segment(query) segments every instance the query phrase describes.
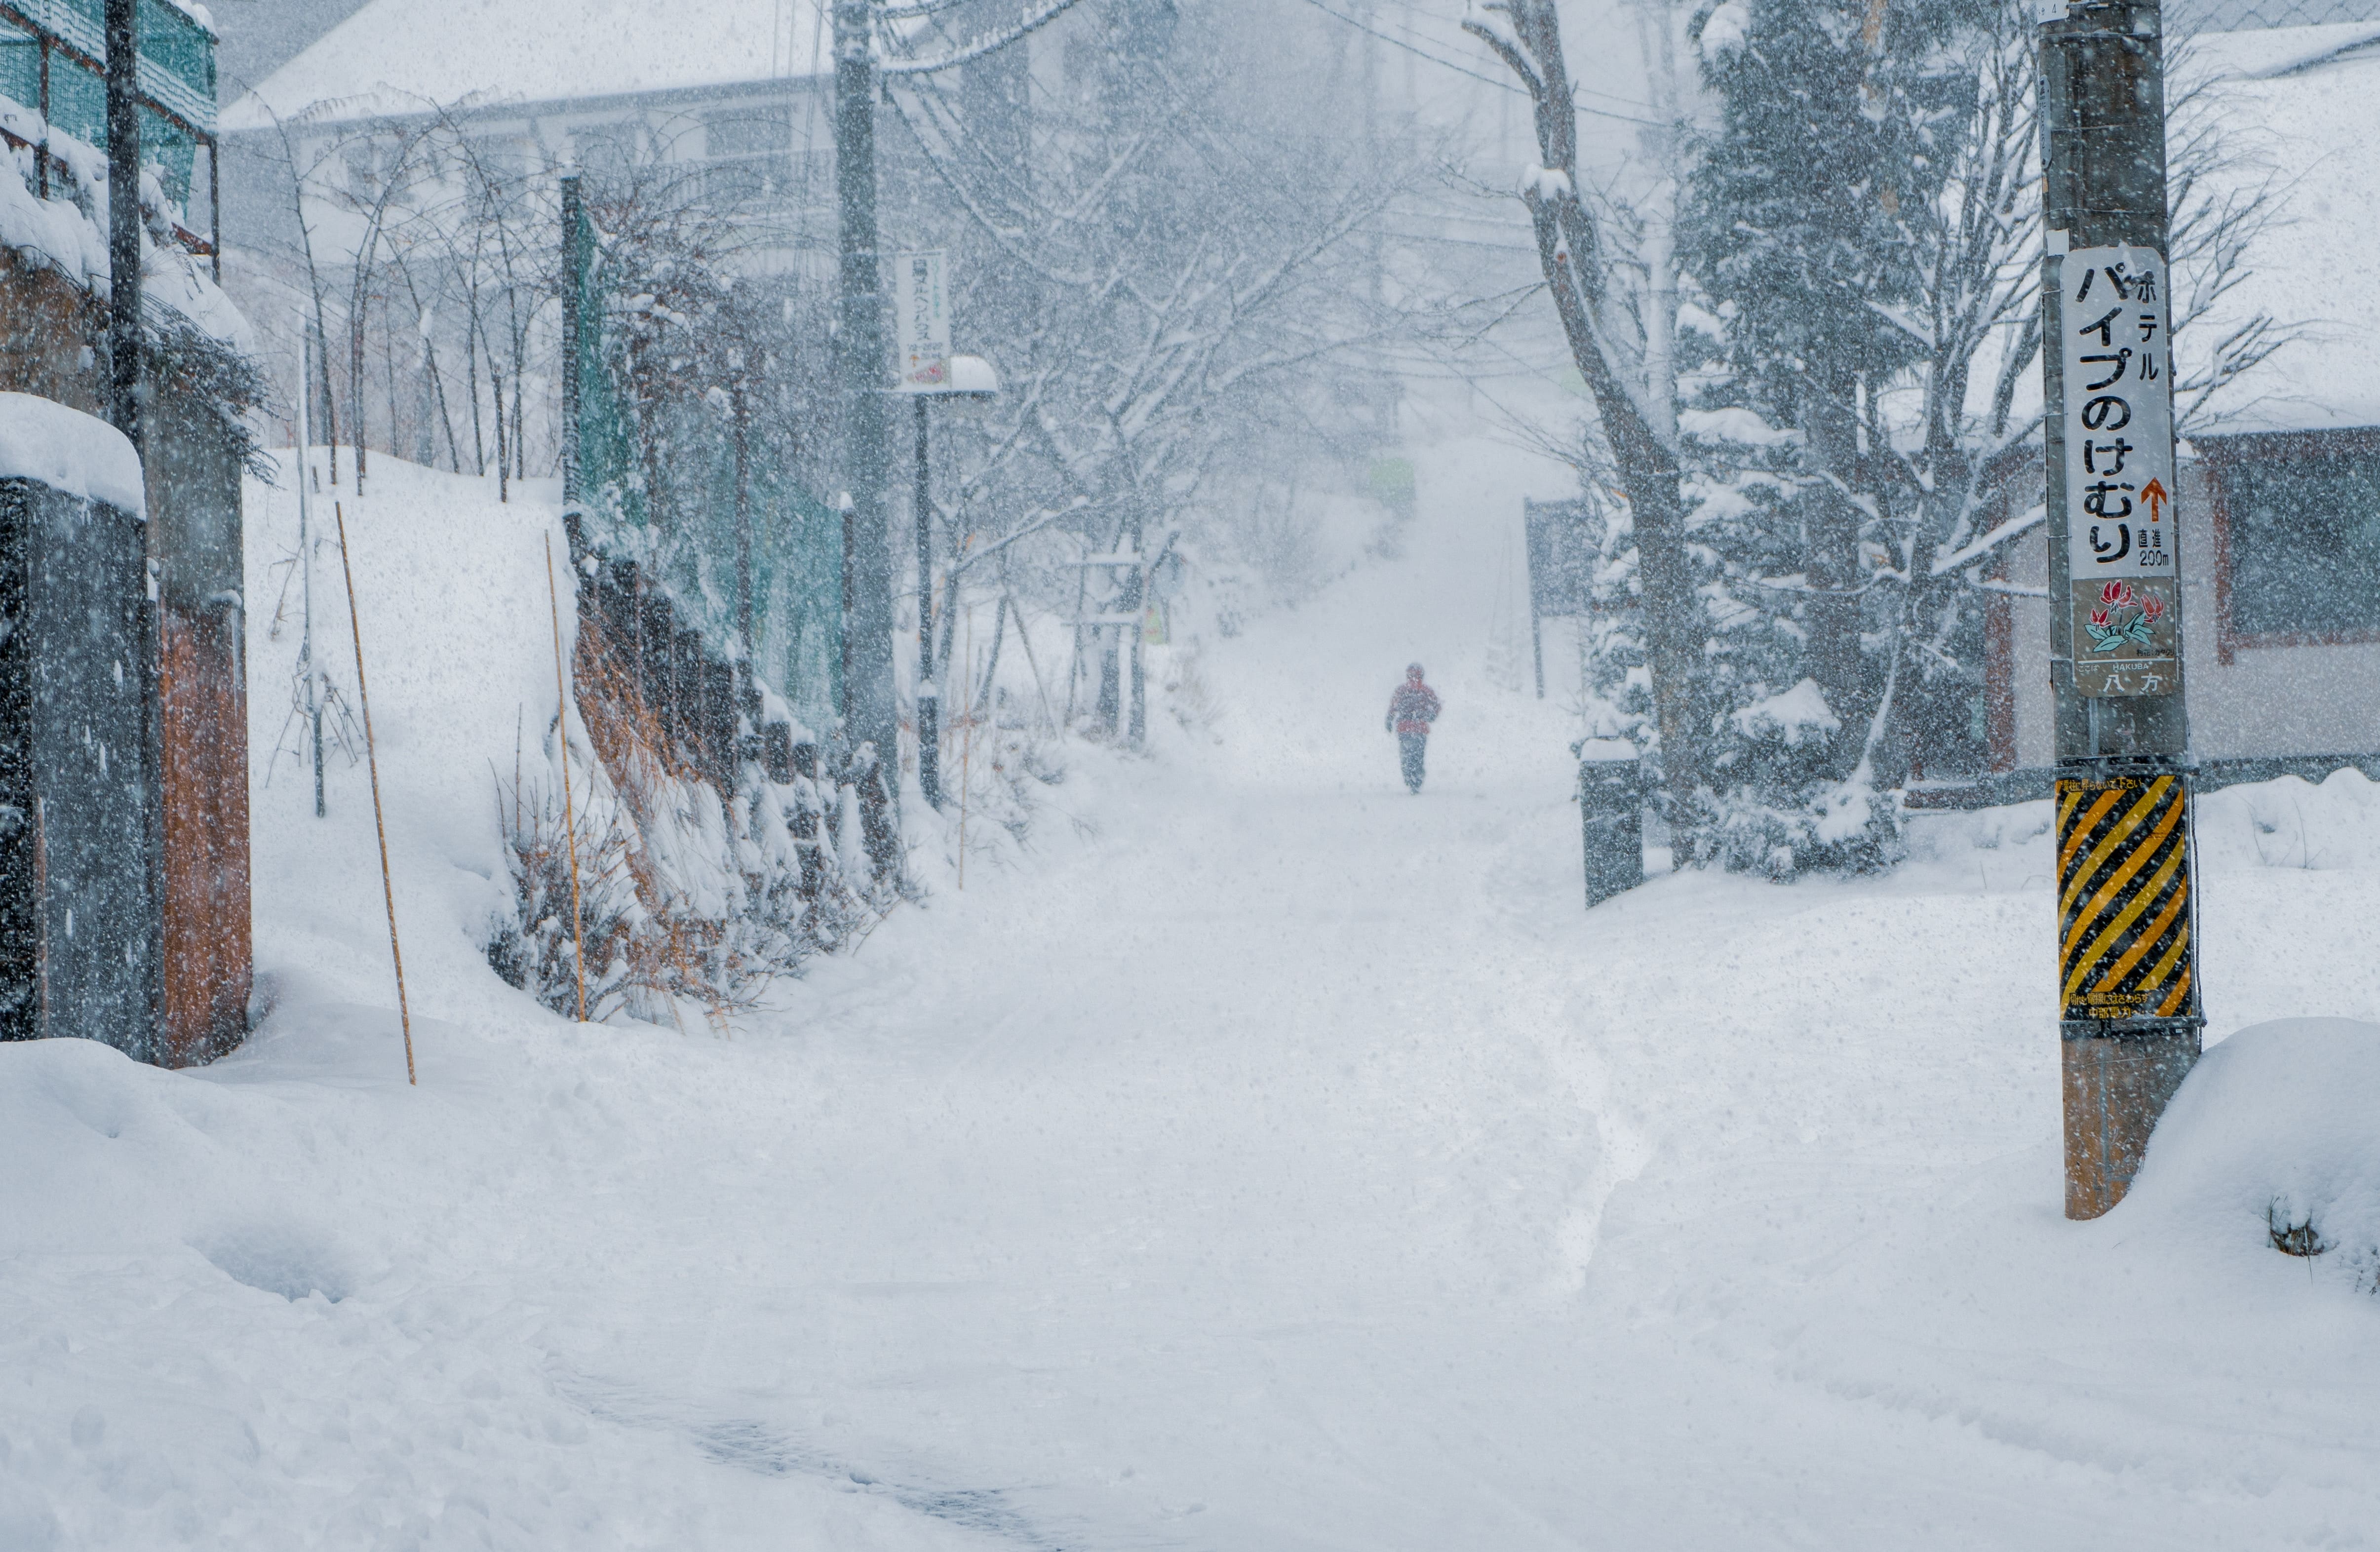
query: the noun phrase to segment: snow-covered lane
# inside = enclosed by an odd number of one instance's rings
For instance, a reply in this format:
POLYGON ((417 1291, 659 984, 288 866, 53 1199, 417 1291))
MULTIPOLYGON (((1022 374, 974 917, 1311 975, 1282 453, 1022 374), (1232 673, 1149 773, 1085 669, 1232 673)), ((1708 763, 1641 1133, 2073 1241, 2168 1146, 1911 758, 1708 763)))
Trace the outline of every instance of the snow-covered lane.
MULTIPOLYGON (((517 700, 535 741, 542 520, 451 503, 378 529, 370 504, 352 511, 369 598, 377 534, 474 552, 520 684, 493 682, 430 599, 365 617, 374 667, 423 1086, 407 1089, 387 981, 362 771, 334 766, 327 826, 298 782, 259 789, 260 940, 278 1006, 249 1048, 201 1073, 158 1073, 76 1041, 0 1053, 0 1546, 524 1546, 1179 1549, 2360 1546, 2380 1539, 2380 1312, 2340 1269, 2273 1255, 2260 1210, 2225 1216, 2154 1202, 2084 1227, 2059 1219, 2044 809, 1923 822, 1918 859, 1889 879, 1777 887, 1690 874, 1583 912, 1560 709, 1489 682, 1479 651, 1494 583, 1466 523, 1423 524, 1408 552, 1204 655, 1211 720, 1159 718, 1150 758, 1077 748, 1021 855, 971 865, 964 892, 918 849, 931 894, 735 1032, 566 1025, 489 976, 467 934, 489 891, 477 739, 505 757, 517 700), (1449 701, 1422 797, 1402 792, 1378 710, 1415 655, 1449 701)), ((2362 941, 2380 904, 2380 793, 2344 778, 2336 787, 2217 795, 2201 812, 2213 1033, 2298 1012, 2380 1019, 2380 965, 2362 941)))

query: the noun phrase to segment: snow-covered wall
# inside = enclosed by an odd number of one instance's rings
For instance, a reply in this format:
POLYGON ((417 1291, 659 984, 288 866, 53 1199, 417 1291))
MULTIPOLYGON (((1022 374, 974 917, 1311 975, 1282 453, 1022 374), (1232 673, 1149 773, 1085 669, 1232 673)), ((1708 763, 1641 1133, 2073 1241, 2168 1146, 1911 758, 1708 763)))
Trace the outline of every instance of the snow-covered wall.
POLYGON ((138 453, 121 431, 98 418, 53 401, 20 393, 0 392, 0 479, 29 479, 72 496, 102 502, 136 515, 145 513, 142 471, 138 453))

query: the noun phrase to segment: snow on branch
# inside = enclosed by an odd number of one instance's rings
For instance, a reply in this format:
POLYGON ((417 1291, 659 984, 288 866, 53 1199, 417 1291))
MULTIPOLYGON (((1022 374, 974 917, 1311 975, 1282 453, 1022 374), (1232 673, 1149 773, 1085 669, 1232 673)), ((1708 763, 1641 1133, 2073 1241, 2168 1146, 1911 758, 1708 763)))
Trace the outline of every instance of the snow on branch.
POLYGON ((1569 173, 1536 164, 1524 169, 1520 181, 1519 190, 1523 197, 1549 200, 1572 195, 1573 188, 1569 173))
POLYGON ((2001 545, 2025 533, 2046 520, 2046 504, 2037 503, 2021 515, 1999 525, 1968 544, 1935 562, 1929 569, 1932 576, 1944 576, 1962 569, 1985 556, 2001 545))
POLYGON ((1076 5, 1079 0, 1050 0, 1038 10, 1026 12, 1016 25, 1001 31, 984 35, 947 54, 930 59, 880 62, 879 68, 885 75, 928 74, 957 67, 990 55, 1042 28, 1076 5))

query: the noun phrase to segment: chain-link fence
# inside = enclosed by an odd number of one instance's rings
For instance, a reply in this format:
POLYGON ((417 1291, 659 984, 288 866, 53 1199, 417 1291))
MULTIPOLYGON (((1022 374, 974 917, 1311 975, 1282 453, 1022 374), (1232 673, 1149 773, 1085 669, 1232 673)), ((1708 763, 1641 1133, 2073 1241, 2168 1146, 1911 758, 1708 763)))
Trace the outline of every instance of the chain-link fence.
POLYGON ((2177 31, 2224 31, 2343 23, 2380 21, 2380 0, 2169 0, 2166 7, 2170 29, 2177 31))

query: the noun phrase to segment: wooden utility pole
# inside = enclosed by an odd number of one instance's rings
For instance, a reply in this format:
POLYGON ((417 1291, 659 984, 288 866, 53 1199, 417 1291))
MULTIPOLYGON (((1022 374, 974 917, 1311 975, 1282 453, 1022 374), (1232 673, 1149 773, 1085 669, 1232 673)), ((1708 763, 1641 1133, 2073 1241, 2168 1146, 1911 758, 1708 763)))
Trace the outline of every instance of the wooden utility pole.
POLYGON ((2161 13, 2158 0, 2097 0, 2074 4, 2038 28, 2046 177, 2043 309, 2052 685, 2055 709, 2060 1019, 2067 1217, 2095 1219, 2119 1203, 2135 1176, 2155 1124, 2199 1055, 2204 1021, 2195 963, 2191 760, 2182 669, 2180 552, 2175 492, 2161 13))

